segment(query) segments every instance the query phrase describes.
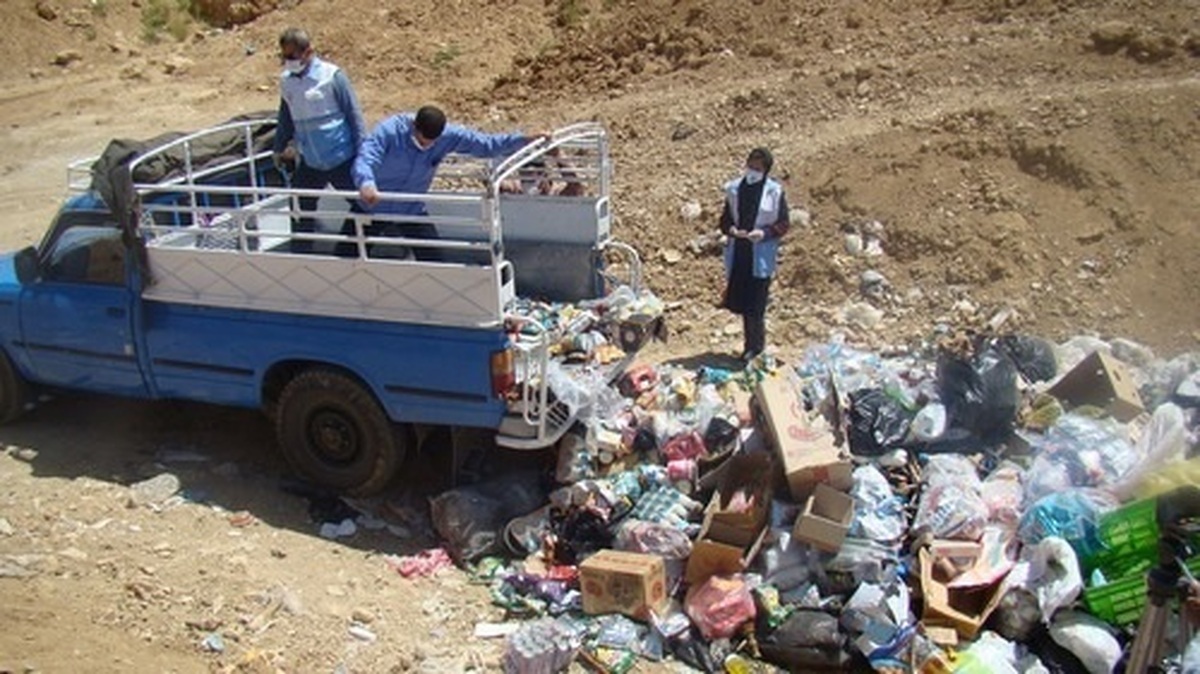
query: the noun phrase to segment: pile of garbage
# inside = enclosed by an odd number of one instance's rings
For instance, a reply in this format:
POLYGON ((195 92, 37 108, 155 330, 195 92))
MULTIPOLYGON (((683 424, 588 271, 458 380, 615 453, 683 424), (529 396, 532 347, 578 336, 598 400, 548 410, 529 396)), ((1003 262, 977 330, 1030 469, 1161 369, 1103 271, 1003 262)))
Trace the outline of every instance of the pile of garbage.
POLYGON ((597 385, 580 397, 581 421, 558 445, 555 474, 515 474, 445 492, 432 501, 432 521, 454 560, 491 587, 493 601, 519 622, 508 636, 504 665, 509 672, 558 672, 577 660, 596 671, 627 672, 640 659, 673 659, 707 672, 851 670, 890 672, 1112 672, 1132 642, 1146 603, 1146 572, 1177 558, 1179 577, 1200 569, 1184 528, 1160 526, 1160 503, 1180 485, 1200 484, 1200 458, 1193 459, 1200 419, 1200 354, 1163 361, 1134 343, 1079 337, 1059 345, 1025 335, 949 335, 913 353, 879 354, 857 350, 838 340, 809 349, 799 363, 783 365, 766 355, 742 370, 638 364, 610 385, 597 385))

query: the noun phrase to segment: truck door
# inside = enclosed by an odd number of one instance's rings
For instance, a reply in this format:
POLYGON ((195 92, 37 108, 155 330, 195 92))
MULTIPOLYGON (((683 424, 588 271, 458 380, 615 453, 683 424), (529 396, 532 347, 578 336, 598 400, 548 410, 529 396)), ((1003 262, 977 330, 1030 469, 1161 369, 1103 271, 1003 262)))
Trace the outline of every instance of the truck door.
POLYGON ((37 280, 23 287, 20 302, 22 340, 38 382, 46 384, 136 397, 147 393, 136 355, 131 315, 133 296, 126 281, 126 253, 117 224, 108 212, 98 210, 68 211, 61 212, 55 225, 39 250, 39 272, 37 280))

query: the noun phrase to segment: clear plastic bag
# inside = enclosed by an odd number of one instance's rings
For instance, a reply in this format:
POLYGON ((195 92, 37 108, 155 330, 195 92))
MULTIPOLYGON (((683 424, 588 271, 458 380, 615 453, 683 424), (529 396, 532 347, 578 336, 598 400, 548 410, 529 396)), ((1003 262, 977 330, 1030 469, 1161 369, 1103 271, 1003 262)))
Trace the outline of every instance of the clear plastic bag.
POLYGON ((990 521, 1015 528, 1019 522, 1024 494, 1021 480, 1023 471, 1019 465, 1009 461, 1004 461, 982 482, 981 495, 988 508, 990 521))
POLYGON ((978 540, 987 524, 989 511, 979 492, 970 486, 951 482, 945 482, 930 488, 925 488, 922 493, 913 525, 914 530, 919 533, 929 532, 936 538, 972 541, 978 540))
POLYGON ((614 546, 617 550, 657 555, 669 560, 681 560, 689 557, 692 550, 692 542, 685 533, 676 528, 654 522, 626 519, 619 528, 614 541, 614 546))
POLYGON ((557 399, 563 402, 574 412, 578 412, 589 407, 594 399, 593 388, 589 388, 575 378, 554 360, 547 361, 546 378, 549 387, 557 399))
POLYGON ((1066 413, 1042 436, 1028 436, 1031 446, 1039 454, 1027 476, 1026 491, 1027 502, 1062 490, 1064 486, 1083 487, 1097 487, 1113 485, 1130 472, 1138 462, 1138 455, 1119 425, 1111 419, 1098 420, 1073 413, 1066 413), (1065 474, 1067 485, 1063 484, 1065 474))
POLYGON ((557 460, 555 476, 556 481, 561 484, 571 484, 595 477, 594 459, 588 450, 586 439, 577 433, 569 432, 560 439, 557 445, 557 460))
POLYGON ((940 403, 934 402, 926 405, 914 416, 909 431, 910 441, 921 442, 931 442, 941 437, 945 432, 947 425, 947 413, 945 407, 940 403))
POLYGON ((1166 403, 1157 408, 1138 440, 1135 451, 1138 457, 1138 463, 1113 486, 1112 490, 1117 497, 1123 501, 1131 500, 1141 484, 1151 474, 1183 459, 1187 448, 1187 434, 1185 418, 1181 408, 1171 403, 1166 403))
POLYGON ((850 494, 855 499, 855 513, 850 532, 850 536, 880 541, 897 541, 905 535, 907 528, 903 503, 894 493, 886 478, 878 469, 871 465, 866 465, 855 469, 853 475, 853 485, 850 494))
POLYGON ((956 484, 962 487, 978 491, 982 488, 976 464, 966 457, 958 454, 941 454, 931 456, 922 470, 922 484, 927 488, 937 487, 946 484, 956 484))

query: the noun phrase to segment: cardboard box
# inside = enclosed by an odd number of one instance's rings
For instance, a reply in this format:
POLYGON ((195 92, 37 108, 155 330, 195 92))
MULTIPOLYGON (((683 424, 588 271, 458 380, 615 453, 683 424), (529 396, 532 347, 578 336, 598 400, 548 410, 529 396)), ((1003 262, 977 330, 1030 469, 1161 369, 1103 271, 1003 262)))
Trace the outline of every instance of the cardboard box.
POLYGON ((773 470, 773 463, 769 454, 763 453, 735 455, 729 459, 705 512, 705 525, 711 538, 727 543, 744 544, 754 539, 767 523, 770 512, 773 470), (744 509, 734 509, 729 506, 735 497, 747 500, 751 506, 744 509))
POLYGON ((743 542, 714 540, 711 536, 707 522, 694 543, 692 553, 688 560, 685 577, 688 584, 694 586, 703 582, 713 575, 727 575, 745 571, 758 554, 769 527, 764 527, 743 542))
POLYGON ((1106 409, 1114 418, 1127 423, 1145 411, 1135 383, 1119 361, 1099 351, 1094 351, 1069 372, 1064 375, 1048 389, 1048 393, 1071 407, 1082 405, 1092 405, 1106 409))
POLYGON ((819 414, 811 420, 804 410, 799 396, 784 377, 769 377, 760 382, 755 392, 757 405, 771 442, 780 460, 792 497, 798 502, 804 502, 813 491, 817 484, 824 483, 839 491, 849 491, 852 485, 852 463, 843 457, 832 430, 819 414))
POLYGON ((583 608, 585 613, 592 615, 619 613, 638 619, 649 619, 650 610, 661 614, 666 608, 669 600, 667 592, 664 563, 660 556, 604 549, 585 560, 579 566, 583 608))
POLYGON ((793 538, 807 543, 818 549, 828 552, 838 552, 853 521, 855 504, 853 498, 824 484, 818 484, 807 500, 803 511, 797 519, 793 533, 793 538))
POLYGON ((955 589, 948 586, 949 579, 940 578, 936 568, 939 561, 929 549, 922 548, 919 552, 921 587, 924 603, 923 621, 928 625, 954 628, 962 638, 973 640, 1002 598, 1001 582, 979 588, 955 589))

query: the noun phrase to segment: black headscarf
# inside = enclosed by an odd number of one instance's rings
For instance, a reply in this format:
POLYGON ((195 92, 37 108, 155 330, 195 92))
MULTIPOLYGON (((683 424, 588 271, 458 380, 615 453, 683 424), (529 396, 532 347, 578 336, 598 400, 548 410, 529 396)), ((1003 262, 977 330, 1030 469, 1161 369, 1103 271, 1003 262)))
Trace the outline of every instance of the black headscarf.
MULTIPOLYGON (((760 147, 752 150, 748 155, 747 163, 756 159, 762 162, 764 178, 753 185, 743 179, 738 186, 738 201, 737 228, 744 231, 748 231, 754 228, 767 175, 769 174, 773 164, 773 157, 768 149, 760 147)), ((749 242, 741 242, 743 246, 749 247, 749 242)))
POLYGON ((762 163, 764 170, 764 174, 769 174, 773 165, 773 156, 768 149, 761 147, 757 147, 750 152, 747 159, 747 163, 752 160, 757 159, 762 163))

